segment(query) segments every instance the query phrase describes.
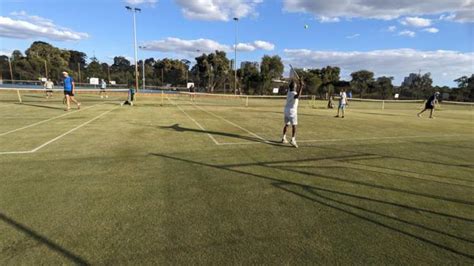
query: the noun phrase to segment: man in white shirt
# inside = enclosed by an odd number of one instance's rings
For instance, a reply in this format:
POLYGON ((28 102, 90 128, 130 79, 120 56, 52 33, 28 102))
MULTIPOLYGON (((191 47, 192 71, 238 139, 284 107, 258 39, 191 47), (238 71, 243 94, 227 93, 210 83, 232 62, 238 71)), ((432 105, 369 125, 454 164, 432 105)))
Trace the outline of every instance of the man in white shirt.
POLYGON ((284 120, 285 126, 284 124, 283 132, 282 143, 287 144, 288 142, 286 135, 287 129, 290 124, 292 127, 292 136, 290 144, 296 148, 298 148, 296 141, 296 127, 298 123, 298 117, 297 112, 298 110, 299 98, 302 92, 304 85, 303 81, 298 81, 299 85, 297 85, 295 81, 291 81, 289 85, 289 90, 287 96, 286 103, 284 111, 284 120))
POLYGON ((337 118, 340 117, 340 112, 342 112, 342 117, 343 119, 345 115, 345 111, 347 104, 347 95, 344 88, 342 91, 340 93, 339 105, 337 114, 336 116, 337 118))
POLYGON ((46 97, 47 99, 51 97, 52 97, 53 93, 53 91, 54 83, 50 80, 52 79, 46 79, 48 80, 44 83, 44 87, 46 91, 46 97))
POLYGON ((106 98, 108 98, 108 96, 106 91, 106 87, 107 87, 106 83, 104 79, 101 79, 101 86, 100 93, 99 93, 101 98, 103 98, 104 96, 101 94, 105 94, 105 99, 106 98))

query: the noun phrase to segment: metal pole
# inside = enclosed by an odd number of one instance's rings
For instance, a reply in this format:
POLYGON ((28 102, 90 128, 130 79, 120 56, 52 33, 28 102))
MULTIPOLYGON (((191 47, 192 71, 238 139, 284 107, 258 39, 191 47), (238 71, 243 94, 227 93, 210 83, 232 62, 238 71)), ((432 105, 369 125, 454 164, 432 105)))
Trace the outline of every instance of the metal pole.
POLYGON ((136 9, 135 9, 131 12, 133 12, 133 19, 134 37, 134 45, 135 63, 135 83, 136 93, 138 93, 138 74, 139 76, 138 67, 137 50, 137 46, 136 27, 136 9))
POLYGON ((111 79, 110 76, 110 66, 108 66, 108 78, 109 84, 111 79))
POLYGON ((235 17, 234 20, 235 22, 236 20, 235 27, 235 37, 234 54, 234 93, 237 94, 237 37, 238 25, 238 21, 239 19, 235 17))
POLYGON ((143 79, 142 77, 143 81, 142 79, 143 83, 142 88, 144 91, 146 87, 145 86, 145 78, 146 80, 145 73, 145 60, 142 60, 142 65, 143 79))
POLYGON ((9 56, 8 58, 9 66, 10 74, 10 78, 13 85, 13 78, 14 80, 13 75, 12 66, 11 62, 11 58, 9 56))

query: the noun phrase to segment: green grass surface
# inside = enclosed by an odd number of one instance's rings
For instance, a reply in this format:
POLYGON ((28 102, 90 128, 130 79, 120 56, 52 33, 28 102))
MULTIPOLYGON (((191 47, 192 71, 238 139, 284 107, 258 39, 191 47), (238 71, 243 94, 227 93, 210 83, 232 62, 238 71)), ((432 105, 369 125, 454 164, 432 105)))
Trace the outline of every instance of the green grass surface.
POLYGON ((444 105, 433 120, 415 117, 420 104, 387 104, 382 111, 379 103, 352 103, 345 119, 334 119, 335 111, 323 109, 325 102, 317 102, 316 108, 311 108, 309 101, 302 101, 299 116, 299 150, 276 144, 281 135, 283 102, 279 100, 251 100, 248 108, 239 100, 198 98, 192 105, 187 97, 170 96, 161 107, 161 96, 139 96, 136 107, 119 107, 116 101, 124 95, 112 95, 110 101, 102 102, 94 95, 78 95, 84 103, 81 111, 63 112, 60 97, 50 100, 32 97, 23 104, 15 104, 10 95, 0 94, 0 174, 0 265, 37 264, 217 264, 474 264, 474 114, 470 107, 444 105), (39 122, 63 115, 46 122, 39 122))

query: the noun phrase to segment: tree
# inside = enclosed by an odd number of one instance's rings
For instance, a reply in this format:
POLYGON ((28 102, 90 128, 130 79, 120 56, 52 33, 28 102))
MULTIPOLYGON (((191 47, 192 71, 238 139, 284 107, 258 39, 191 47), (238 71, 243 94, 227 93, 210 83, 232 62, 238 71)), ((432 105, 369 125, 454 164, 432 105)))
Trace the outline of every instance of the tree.
POLYGON ((432 94, 433 94, 432 81, 430 73, 426 73, 422 75, 420 74, 411 73, 411 74, 403 80, 401 92, 402 96, 407 97, 419 99, 425 98, 432 94))
POLYGON ((381 95, 382 99, 387 99, 387 95, 388 96, 393 94, 393 87, 392 80, 393 82, 393 77, 389 77, 384 76, 377 78, 374 85, 376 90, 379 95, 381 95))
POLYGON ((474 75, 473 73, 470 77, 466 76, 463 76, 455 80, 454 80, 458 85, 458 89, 456 90, 457 94, 457 96, 456 100, 467 101, 465 100, 474 101, 474 75))
POLYGON ((271 56, 265 55, 262 59, 260 67, 261 85, 259 93, 262 94, 271 92, 271 85, 273 79, 281 79, 284 71, 284 66, 280 57, 278 56, 271 56))
POLYGON ((366 70, 362 70, 355 72, 351 73, 352 80, 351 81, 351 86, 354 90, 355 92, 359 92, 361 99, 363 95, 371 84, 374 82, 374 73, 366 70))
POLYGON ((87 65, 86 72, 87 77, 92 78, 92 77, 97 78, 106 79, 106 72, 104 72, 102 67, 99 61, 94 57, 91 58, 92 61, 87 65))
POLYGON ((320 77, 321 81, 321 85, 318 89, 320 96, 325 98, 326 100, 328 97, 328 95, 332 95, 334 92, 334 84, 339 81, 340 77, 340 69, 341 68, 337 67, 328 66, 320 70, 317 69, 313 72, 320 77))
POLYGON ((259 88, 260 78, 260 74, 257 63, 247 62, 246 62, 241 69, 238 70, 238 76, 242 82, 243 90, 244 94, 255 94, 256 92, 255 88, 259 88))
POLYGON ((196 83, 201 87, 206 87, 208 92, 213 92, 217 88, 223 88, 227 82, 231 81, 230 64, 230 60, 226 57, 226 53, 222 51, 217 51, 214 53, 208 54, 203 54, 196 58, 196 63, 191 71, 193 75, 195 83, 196 83))

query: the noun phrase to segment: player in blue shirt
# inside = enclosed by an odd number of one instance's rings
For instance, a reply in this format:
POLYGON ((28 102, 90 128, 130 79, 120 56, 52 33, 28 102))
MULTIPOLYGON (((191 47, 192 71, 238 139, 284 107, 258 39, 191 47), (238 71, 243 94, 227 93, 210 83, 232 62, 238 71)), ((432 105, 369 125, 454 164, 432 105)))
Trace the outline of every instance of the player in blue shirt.
POLYGON ((64 77, 63 84, 64 82, 64 94, 66 98, 67 108, 65 111, 69 111, 70 109, 70 101, 73 101, 77 106, 79 110, 81 105, 74 97, 75 91, 75 83, 72 77, 69 76, 68 72, 63 71, 62 73, 64 77))

